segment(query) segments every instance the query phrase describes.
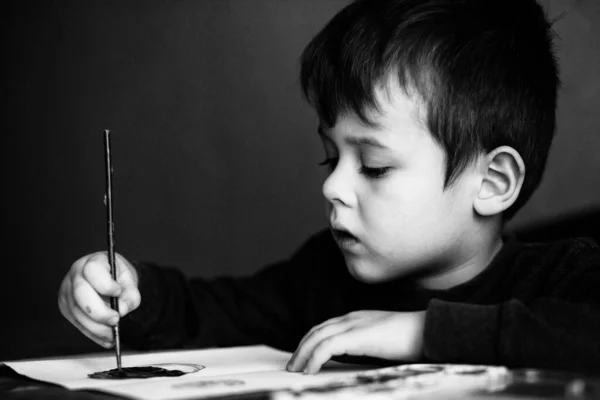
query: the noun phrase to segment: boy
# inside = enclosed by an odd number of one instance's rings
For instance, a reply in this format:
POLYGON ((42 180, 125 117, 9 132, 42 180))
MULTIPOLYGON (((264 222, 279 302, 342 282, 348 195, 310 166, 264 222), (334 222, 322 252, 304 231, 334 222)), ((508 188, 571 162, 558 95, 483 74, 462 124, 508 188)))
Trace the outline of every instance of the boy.
POLYGON ((76 261, 62 283, 58 302, 63 315, 91 339, 106 347, 112 347, 111 326, 121 318, 122 337, 131 347, 144 348, 227 346, 263 343, 294 352, 287 369, 315 374, 330 357, 345 355, 370 357, 393 362, 420 361, 473 363, 583 370, 600 369, 600 249, 591 240, 575 239, 546 244, 524 244, 502 236, 503 225, 527 200, 539 184, 554 132, 558 70, 552 50, 552 31, 541 7, 533 0, 357 0, 337 14, 302 53, 301 83, 305 95, 320 117, 318 132, 324 147, 329 174, 323 185, 329 229, 312 237, 293 257, 246 278, 186 279, 179 271, 145 263, 133 264, 118 255, 118 284, 110 278, 105 253, 91 254, 76 261), (119 296, 121 315, 111 310, 102 296, 119 296))

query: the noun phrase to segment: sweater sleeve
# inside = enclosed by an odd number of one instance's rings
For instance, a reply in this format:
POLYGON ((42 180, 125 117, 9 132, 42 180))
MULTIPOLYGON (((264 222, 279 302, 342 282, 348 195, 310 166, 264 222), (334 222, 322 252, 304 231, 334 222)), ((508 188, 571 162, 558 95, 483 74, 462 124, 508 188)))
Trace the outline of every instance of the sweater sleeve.
POLYGON ((485 305, 471 304, 434 299, 429 302, 424 337, 424 356, 431 361, 505 365, 512 368, 523 367, 593 371, 600 371, 600 298, 598 288, 600 284, 600 257, 596 248, 583 246, 563 261, 552 276, 545 276, 546 283, 544 289, 530 298, 513 298, 497 304, 485 305))
POLYGON ((476 305, 432 300, 428 309, 424 341, 424 352, 427 359, 438 362, 449 362, 505 365, 509 367, 525 367, 596 371, 600 370, 600 309, 596 305, 571 303, 554 299, 537 299, 527 305, 518 300, 513 299, 497 305, 476 305))
POLYGON ((137 263, 140 279, 141 306, 121 320, 121 329, 124 342, 130 347, 140 349, 235 346, 239 345, 266 344, 289 351, 293 350, 307 329, 307 314, 311 313, 310 281, 318 280, 318 264, 315 259, 320 254, 321 234, 312 238, 289 260, 272 265, 251 276, 242 278, 224 277, 214 279, 186 278, 178 269, 161 267, 153 264, 137 263))

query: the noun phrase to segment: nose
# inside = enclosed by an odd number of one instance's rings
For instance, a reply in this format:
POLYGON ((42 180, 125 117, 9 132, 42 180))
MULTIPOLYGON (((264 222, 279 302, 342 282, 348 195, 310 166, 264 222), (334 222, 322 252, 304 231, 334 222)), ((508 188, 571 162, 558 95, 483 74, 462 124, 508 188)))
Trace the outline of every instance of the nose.
POLYGON ((354 195, 352 187, 352 181, 351 168, 342 164, 341 162, 338 162, 336 166, 324 182, 322 188, 322 192, 327 202, 333 205, 342 205, 351 206, 354 202, 354 195))

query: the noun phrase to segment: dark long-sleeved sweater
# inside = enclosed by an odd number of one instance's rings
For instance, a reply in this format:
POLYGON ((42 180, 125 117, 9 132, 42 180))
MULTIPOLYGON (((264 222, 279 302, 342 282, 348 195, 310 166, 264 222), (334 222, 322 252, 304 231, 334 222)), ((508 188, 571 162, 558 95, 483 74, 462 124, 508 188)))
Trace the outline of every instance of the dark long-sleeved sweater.
POLYGON ((427 311, 424 338, 424 361, 506 365, 510 367, 530 367, 592 371, 600 372, 600 249, 595 242, 585 239, 571 239, 548 243, 527 244, 509 239, 486 270, 470 281, 445 291, 424 290, 407 278, 381 284, 368 284, 357 281, 348 273, 342 256, 328 231, 323 231, 311 238, 291 259, 268 267, 252 276, 243 278, 188 279, 176 269, 141 263, 136 264, 140 275, 141 306, 121 322, 122 337, 131 347, 142 348, 204 347, 264 344, 290 351, 294 350, 302 337, 314 326, 328 319, 357 310, 427 311))

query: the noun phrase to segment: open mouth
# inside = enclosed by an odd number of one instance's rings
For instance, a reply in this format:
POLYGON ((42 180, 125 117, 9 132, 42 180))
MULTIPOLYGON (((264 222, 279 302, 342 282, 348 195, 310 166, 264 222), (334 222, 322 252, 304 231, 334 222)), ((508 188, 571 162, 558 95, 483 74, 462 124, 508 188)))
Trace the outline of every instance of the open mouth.
POLYGON ((332 231, 335 238, 344 240, 345 239, 353 239, 357 240, 357 238, 348 231, 347 230, 339 229, 332 228, 332 231))
POLYGON ((350 250, 353 248, 359 243, 359 239, 357 238, 347 230, 341 229, 332 228, 331 230, 334 238, 339 246, 342 250, 350 250))

